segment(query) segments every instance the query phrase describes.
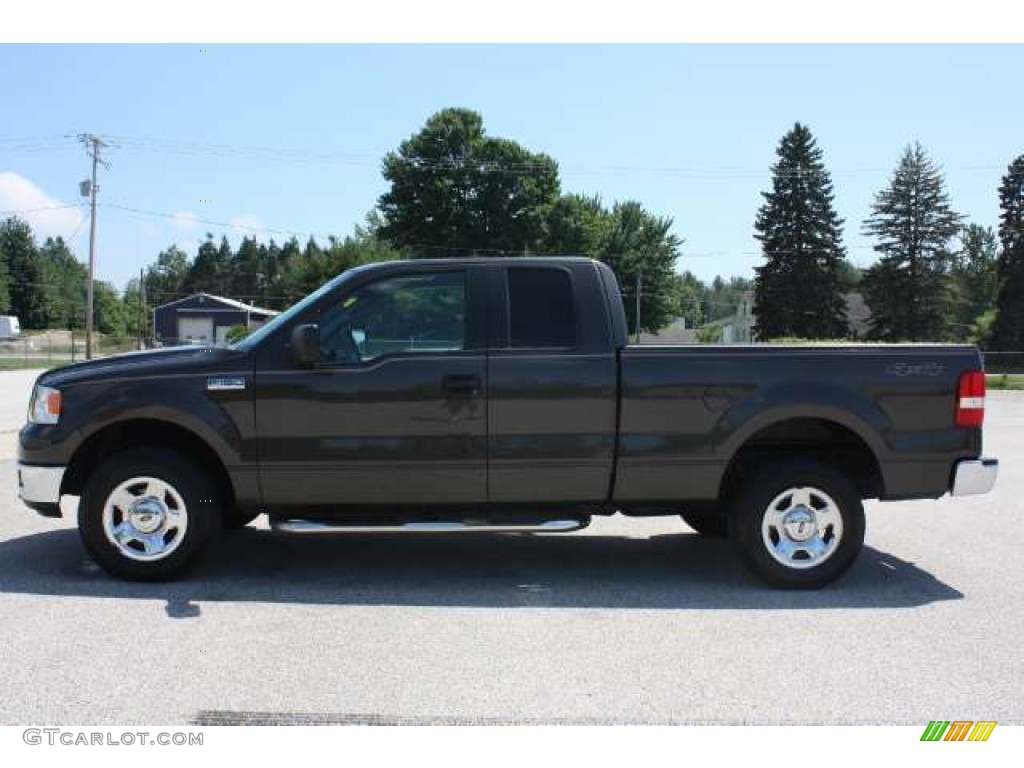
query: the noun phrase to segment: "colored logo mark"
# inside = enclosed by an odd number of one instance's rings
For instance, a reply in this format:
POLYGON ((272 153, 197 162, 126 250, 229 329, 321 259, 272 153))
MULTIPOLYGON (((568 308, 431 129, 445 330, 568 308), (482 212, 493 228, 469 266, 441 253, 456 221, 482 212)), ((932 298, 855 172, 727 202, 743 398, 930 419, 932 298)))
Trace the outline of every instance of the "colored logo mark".
POLYGON ((921 737, 920 741, 987 741, 998 721, 930 721, 921 737))

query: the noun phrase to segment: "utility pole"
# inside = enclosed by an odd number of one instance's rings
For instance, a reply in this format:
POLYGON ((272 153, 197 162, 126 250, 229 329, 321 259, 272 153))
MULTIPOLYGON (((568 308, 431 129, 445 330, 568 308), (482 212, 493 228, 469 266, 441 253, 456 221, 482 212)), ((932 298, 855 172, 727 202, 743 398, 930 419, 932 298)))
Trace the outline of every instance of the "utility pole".
POLYGON ((641 306, 642 282, 642 272, 638 271, 636 277, 636 289, 635 332, 635 343, 639 344, 640 340, 641 306))
POLYGON ((147 327, 146 314, 146 300, 145 287, 144 270, 140 267, 140 279, 139 284, 140 306, 139 331, 139 349, 145 348, 145 340, 147 327))
POLYGON ((86 332, 86 341, 85 354, 87 360, 92 358, 92 347, 94 316, 94 282, 95 260, 96 212, 98 191, 97 178, 97 170, 100 163, 109 168, 108 164, 100 158, 101 148, 108 146, 98 136, 91 134, 81 134, 77 137, 85 145, 87 152, 92 157, 92 167, 91 182, 83 182, 80 186, 83 196, 89 196, 91 205, 89 251, 89 271, 87 287, 86 332))

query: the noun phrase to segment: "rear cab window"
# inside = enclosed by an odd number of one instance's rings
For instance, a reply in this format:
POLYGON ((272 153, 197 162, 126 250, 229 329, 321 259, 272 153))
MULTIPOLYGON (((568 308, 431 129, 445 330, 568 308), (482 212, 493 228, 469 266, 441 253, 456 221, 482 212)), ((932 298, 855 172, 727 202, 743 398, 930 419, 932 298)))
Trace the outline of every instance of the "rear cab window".
POLYGON ((577 313, 571 277, 568 271, 559 268, 541 267, 510 267, 508 271, 509 347, 516 349, 567 349, 576 347, 578 343, 577 313))

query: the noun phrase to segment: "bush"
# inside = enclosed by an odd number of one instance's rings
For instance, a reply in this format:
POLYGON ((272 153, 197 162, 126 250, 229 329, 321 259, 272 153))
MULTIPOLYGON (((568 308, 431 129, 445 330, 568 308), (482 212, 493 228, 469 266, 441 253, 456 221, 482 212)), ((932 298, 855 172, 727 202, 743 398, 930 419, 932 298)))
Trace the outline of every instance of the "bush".
POLYGON ((230 343, 234 343, 243 339, 249 335, 250 329, 244 325, 233 325, 228 331, 226 335, 226 340, 230 343))

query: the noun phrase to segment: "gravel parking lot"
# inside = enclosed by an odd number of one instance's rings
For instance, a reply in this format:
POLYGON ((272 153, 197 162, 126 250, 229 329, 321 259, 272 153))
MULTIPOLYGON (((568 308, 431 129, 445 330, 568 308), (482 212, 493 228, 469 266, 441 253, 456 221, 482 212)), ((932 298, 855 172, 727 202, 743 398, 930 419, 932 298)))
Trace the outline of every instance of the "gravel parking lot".
POLYGON ((867 549, 843 581, 818 593, 782 593, 763 588, 743 572, 725 543, 702 540, 677 519, 601 519, 586 531, 568 535, 487 535, 464 537, 337 536, 305 538, 269 532, 261 522, 225 540, 187 581, 161 585, 126 584, 109 578, 86 560, 71 519, 43 520, 17 502, 12 448, 34 373, 0 373, 0 681, 0 724, 147 724, 261 722, 536 722, 885 723, 922 725, 933 719, 989 719, 1024 724, 1024 535, 1021 523, 1024 492, 1024 393, 990 393, 985 451, 1003 460, 996 492, 983 497, 869 506, 867 549))

